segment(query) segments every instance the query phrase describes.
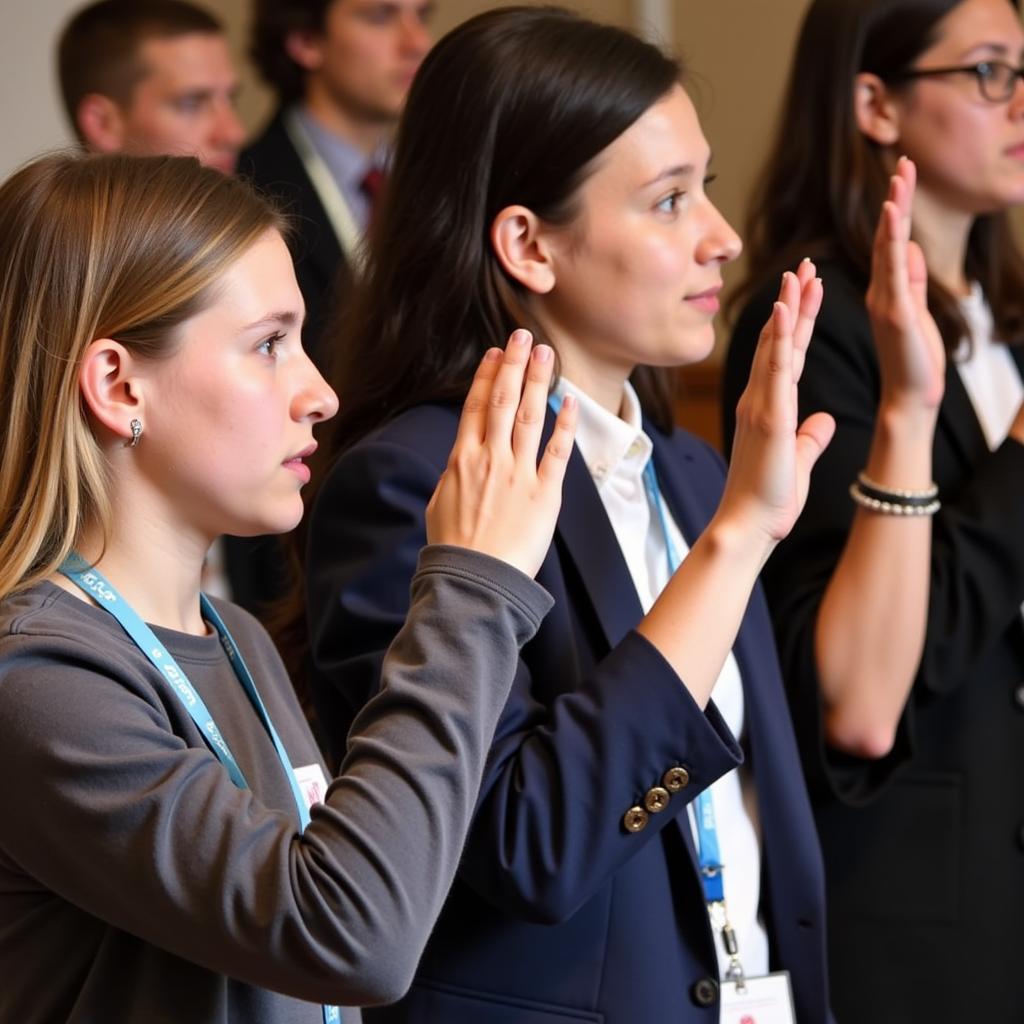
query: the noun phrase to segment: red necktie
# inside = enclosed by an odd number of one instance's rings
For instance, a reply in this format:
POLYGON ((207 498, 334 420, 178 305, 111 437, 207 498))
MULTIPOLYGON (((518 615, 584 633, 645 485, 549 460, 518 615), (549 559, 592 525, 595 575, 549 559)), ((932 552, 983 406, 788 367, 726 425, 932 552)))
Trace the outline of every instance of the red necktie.
POLYGON ((384 196, 387 174, 379 167, 371 166, 366 173, 360 183, 360 189, 368 200, 370 209, 368 228, 374 224, 379 214, 379 209, 384 196))

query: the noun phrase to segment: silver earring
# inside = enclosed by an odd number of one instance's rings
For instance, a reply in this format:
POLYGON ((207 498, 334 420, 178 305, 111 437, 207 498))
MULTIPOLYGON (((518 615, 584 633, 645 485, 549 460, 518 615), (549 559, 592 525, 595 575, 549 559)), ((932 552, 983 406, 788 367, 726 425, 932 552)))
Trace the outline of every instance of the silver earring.
POLYGON ((126 447, 133 448, 137 446, 143 431, 143 426, 141 420, 137 418, 133 418, 130 423, 131 438, 126 443, 126 447))

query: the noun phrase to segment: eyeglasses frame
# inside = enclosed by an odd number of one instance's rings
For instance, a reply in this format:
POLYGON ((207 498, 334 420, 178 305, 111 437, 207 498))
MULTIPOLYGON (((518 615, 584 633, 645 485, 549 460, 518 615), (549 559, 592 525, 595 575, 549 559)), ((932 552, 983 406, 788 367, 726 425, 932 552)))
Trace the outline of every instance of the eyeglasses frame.
POLYGON ((952 74, 972 74, 975 79, 983 99, 994 104, 1006 103, 1012 99, 1017 87, 1017 81, 1024 81, 1024 67, 1017 67, 1002 60, 983 60, 970 65, 949 66, 938 68, 909 69, 891 77, 890 81, 902 81, 936 77, 952 74), (992 81, 982 69, 1000 67, 1008 69, 1014 73, 1014 77, 1008 81, 1012 83, 1008 93, 999 97, 993 97, 985 90, 992 81))

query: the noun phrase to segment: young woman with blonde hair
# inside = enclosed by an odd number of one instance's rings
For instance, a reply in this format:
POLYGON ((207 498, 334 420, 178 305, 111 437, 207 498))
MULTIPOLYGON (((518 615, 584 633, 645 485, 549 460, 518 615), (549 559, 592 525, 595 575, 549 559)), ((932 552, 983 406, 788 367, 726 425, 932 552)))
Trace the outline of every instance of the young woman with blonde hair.
POLYGON ((51 157, 38 160, 0 186, 0 663, 0 985, 0 1020, 13 1021, 325 1022, 339 1019, 337 1006, 395 1000, 407 985, 457 864, 493 729, 514 675, 519 645, 535 632, 550 600, 532 580, 552 533, 574 416, 567 406, 538 466, 537 452, 551 366, 550 349, 513 344, 487 353, 474 380, 451 463, 430 505, 428 536, 412 586, 410 616, 387 656, 381 693, 354 725, 341 774, 328 788, 317 751, 272 644, 251 616, 199 594, 203 554, 218 534, 287 531, 300 519, 314 426, 334 414, 338 402, 301 349, 302 305, 277 214, 244 185, 185 158, 51 157), (476 643, 454 649, 446 640, 453 619, 473 630, 476 643), (498 409, 489 400, 496 389, 510 400, 498 409))

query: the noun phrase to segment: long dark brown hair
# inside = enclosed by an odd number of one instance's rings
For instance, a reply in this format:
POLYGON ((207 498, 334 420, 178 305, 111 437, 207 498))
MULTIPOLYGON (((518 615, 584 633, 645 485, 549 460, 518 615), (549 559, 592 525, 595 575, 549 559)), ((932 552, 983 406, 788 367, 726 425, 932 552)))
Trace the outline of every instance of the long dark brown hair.
MULTIPOLYGON (((619 28, 595 23, 559 8, 515 7, 491 11, 471 19, 444 37, 427 57, 412 86, 398 134, 387 202, 377 225, 365 275, 352 303, 337 322, 333 382, 343 398, 341 415, 333 430, 333 450, 340 450, 405 409, 422 402, 463 398, 482 353, 520 325, 530 328, 538 340, 546 340, 531 311, 527 291, 503 270, 489 242, 489 228, 496 214, 509 205, 522 203, 548 224, 565 224, 575 216, 577 190, 593 169, 596 156, 680 81, 680 66, 655 47, 619 28)), ((670 377, 662 372, 639 367, 633 378, 645 410, 663 430, 672 424, 670 377)))
MULTIPOLYGON (((886 196, 890 172, 884 148, 864 135, 857 125, 854 109, 855 77, 860 72, 871 72, 893 88, 900 88, 901 76, 936 39, 940 22, 962 0, 816 0, 809 8, 799 38, 773 149, 750 204, 746 228, 749 273, 733 300, 733 308, 804 255, 817 259, 841 258, 867 282, 878 210, 886 196)), ((992 309, 997 337, 1019 342, 1024 334, 1024 260, 1014 241, 1006 213, 978 216, 969 235, 965 269, 969 278, 979 282, 992 309)), ((956 298, 934 279, 929 281, 928 303, 950 352, 968 332, 956 298)), ((1019 0, 1007 0, 1018 10, 1019 0)))
MULTIPOLYGON (((365 272, 354 294, 341 304, 324 342, 332 350, 330 379, 341 397, 341 412, 318 452, 313 489, 333 457, 374 429, 418 403, 463 399, 482 354, 518 327, 529 327, 537 340, 548 340, 531 312, 527 291, 503 270, 491 246, 488 229, 497 213, 511 204, 525 205, 547 224, 568 224, 576 214, 578 190, 595 167, 595 158, 681 80, 681 66, 656 48, 620 28, 598 24, 556 7, 511 7, 483 13, 453 30, 434 47, 417 73, 400 123, 386 201, 375 223, 365 272)), ((305 629, 302 596, 298 589, 270 626, 308 710, 303 684, 305 629)), ((672 373, 640 366, 631 377, 647 416, 663 431, 672 427, 672 373)), ((300 563, 304 545, 301 530, 293 536, 300 563)))

